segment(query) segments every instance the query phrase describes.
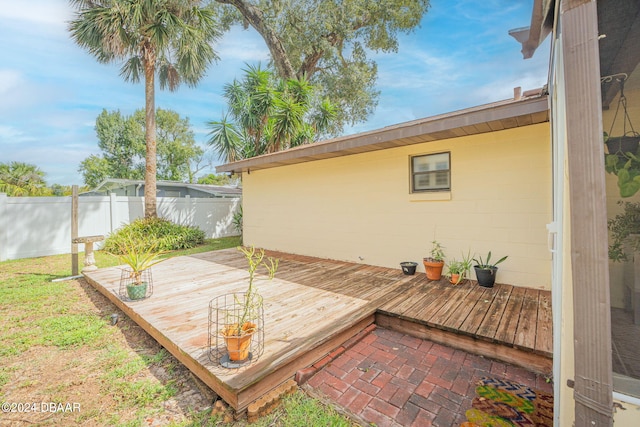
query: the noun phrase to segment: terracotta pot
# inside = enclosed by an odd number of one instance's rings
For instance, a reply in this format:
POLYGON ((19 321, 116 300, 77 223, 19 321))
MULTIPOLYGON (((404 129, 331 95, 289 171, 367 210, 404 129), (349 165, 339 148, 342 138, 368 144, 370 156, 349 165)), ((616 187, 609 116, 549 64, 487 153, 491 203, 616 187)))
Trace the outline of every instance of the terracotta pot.
POLYGON ((460 274, 452 273, 451 273, 450 279, 450 283, 454 284, 458 284, 460 280, 460 274))
POLYGON ((226 336, 224 337, 230 361, 241 361, 246 360, 249 356, 249 350, 250 350, 253 333, 245 335, 239 336, 226 336))
POLYGON ((426 272, 427 278, 430 280, 440 280, 442 275, 442 271, 444 266, 444 261, 434 261, 429 258, 424 258, 423 262, 426 272))
POLYGON ((252 337, 255 332, 256 324, 249 322, 245 322, 242 327, 242 332, 239 336, 237 333, 237 324, 233 325, 229 325, 225 327, 222 333, 229 356, 230 361, 241 361, 246 360, 249 356, 249 352, 251 347, 252 337))

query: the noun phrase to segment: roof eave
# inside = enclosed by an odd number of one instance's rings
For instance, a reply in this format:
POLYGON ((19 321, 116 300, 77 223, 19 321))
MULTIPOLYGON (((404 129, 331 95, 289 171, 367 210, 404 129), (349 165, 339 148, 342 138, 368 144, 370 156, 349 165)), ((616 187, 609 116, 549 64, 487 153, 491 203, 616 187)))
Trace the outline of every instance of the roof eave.
POLYGON ((552 30, 553 22, 551 18, 555 7, 555 0, 534 0, 531 21, 528 38, 522 42, 522 49, 521 51, 524 59, 528 59, 532 57, 537 49, 552 30))
POLYGON ((399 124, 376 130, 301 146, 291 149, 216 166, 216 173, 239 173, 268 168, 323 159, 422 143, 500 130, 544 122, 549 120, 547 95, 517 101, 509 100, 399 124))

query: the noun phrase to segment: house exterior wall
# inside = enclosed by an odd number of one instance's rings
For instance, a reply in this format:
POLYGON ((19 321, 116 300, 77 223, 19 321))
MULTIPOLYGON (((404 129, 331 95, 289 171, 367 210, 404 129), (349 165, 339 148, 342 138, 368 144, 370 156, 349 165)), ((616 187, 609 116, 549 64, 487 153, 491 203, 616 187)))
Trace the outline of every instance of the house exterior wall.
POLYGON ((448 260, 459 259, 468 251, 484 257, 491 249, 494 261, 505 255, 510 256, 500 267, 496 281, 535 288, 550 289, 551 258, 548 249, 546 225, 551 219, 551 161, 549 125, 545 123, 489 133, 395 148, 243 173, 244 244, 294 253, 397 268, 402 261, 418 261, 428 255, 433 239, 444 245, 448 260), (430 193, 410 194, 410 155, 451 152, 451 193, 430 193))

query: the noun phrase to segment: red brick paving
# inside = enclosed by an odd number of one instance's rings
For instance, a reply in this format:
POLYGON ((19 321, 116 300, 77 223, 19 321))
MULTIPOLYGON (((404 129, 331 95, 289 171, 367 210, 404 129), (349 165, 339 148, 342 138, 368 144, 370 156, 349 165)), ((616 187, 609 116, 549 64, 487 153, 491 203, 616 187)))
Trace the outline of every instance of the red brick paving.
POLYGON ((379 427, 417 426, 421 427, 434 426, 449 427, 459 425, 466 420, 465 411, 471 408, 471 403, 475 395, 475 383, 484 376, 512 380, 552 394, 552 385, 546 382, 544 377, 521 368, 501 362, 491 360, 425 340, 416 338, 391 330, 377 328, 354 345, 340 353, 334 360, 324 366, 308 381, 308 385, 321 392, 328 398, 366 422, 379 427))

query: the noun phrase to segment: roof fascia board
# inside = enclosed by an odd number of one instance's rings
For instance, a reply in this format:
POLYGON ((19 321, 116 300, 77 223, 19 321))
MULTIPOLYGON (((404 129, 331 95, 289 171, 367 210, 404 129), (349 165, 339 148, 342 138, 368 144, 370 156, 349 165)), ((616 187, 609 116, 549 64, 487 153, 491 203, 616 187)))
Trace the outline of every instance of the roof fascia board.
POLYGON ((555 0, 534 0, 530 27, 529 28, 529 38, 522 43, 522 52, 524 59, 528 59, 532 57, 537 49, 552 30, 552 20, 550 20, 550 13, 554 10, 555 4, 555 0))
POLYGON ((450 131, 467 127, 548 111, 548 102, 547 95, 516 102, 512 101, 492 104, 390 126, 376 130, 306 145, 283 151, 264 155, 222 165, 216 167, 216 173, 226 172, 239 173, 253 168, 258 169, 293 163, 316 156, 335 157, 341 155, 354 154, 355 149, 359 152, 372 151, 385 148, 382 144, 400 140, 405 140, 395 146, 418 144, 427 141, 413 141, 405 139, 419 137, 440 132, 446 136, 432 135, 431 140, 447 139, 450 131))

